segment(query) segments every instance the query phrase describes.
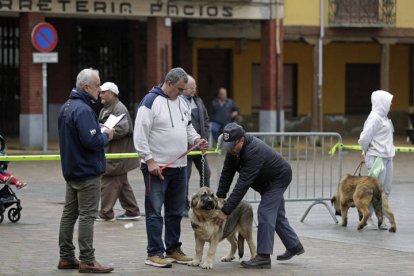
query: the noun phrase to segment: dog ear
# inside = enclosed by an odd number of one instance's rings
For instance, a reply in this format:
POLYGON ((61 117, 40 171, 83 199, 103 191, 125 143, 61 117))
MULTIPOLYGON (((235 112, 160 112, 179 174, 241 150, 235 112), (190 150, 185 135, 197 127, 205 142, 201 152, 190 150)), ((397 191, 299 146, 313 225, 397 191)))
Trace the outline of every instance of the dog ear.
POLYGON ((193 194, 191 202, 191 208, 193 208, 197 207, 197 206, 199 202, 199 198, 198 193, 194 193, 196 194, 193 194))
POLYGON ((334 203, 336 202, 336 196, 333 196, 331 200, 332 207, 333 205, 334 207, 334 203))

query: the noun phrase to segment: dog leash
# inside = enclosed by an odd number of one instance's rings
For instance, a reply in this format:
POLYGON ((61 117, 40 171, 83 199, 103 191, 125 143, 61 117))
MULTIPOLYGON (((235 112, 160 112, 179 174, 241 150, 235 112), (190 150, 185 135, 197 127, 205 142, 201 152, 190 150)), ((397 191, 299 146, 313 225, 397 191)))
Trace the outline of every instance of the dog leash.
POLYGON ((182 154, 177 158, 173 161, 165 165, 160 168, 161 172, 166 168, 173 164, 174 163, 181 158, 185 156, 190 152, 201 145, 202 141, 200 138, 200 141, 192 146, 192 147, 182 154))
MULTIPOLYGON (((181 158, 185 156, 190 152, 201 145, 202 141, 201 139, 200 141, 195 144, 185 152, 182 154, 177 158, 173 161, 161 167, 160 170, 161 172, 165 169, 167 168, 181 158)), ((151 175, 148 171, 148 184, 146 188, 146 195, 149 193, 151 184, 151 175)))
POLYGON ((358 176, 361 176, 362 165, 366 162, 365 161, 361 161, 354 173, 353 175, 354 177, 359 169, 359 173, 358 176))

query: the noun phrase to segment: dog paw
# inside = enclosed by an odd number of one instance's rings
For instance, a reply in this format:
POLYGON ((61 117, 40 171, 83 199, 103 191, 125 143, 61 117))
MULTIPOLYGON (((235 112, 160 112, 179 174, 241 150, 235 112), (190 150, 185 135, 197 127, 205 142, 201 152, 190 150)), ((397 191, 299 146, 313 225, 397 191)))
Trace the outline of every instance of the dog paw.
POLYGON ((189 266, 199 266, 200 262, 200 260, 194 260, 189 262, 186 264, 189 266))
POLYGON ((394 226, 390 227, 389 232, 391 232, 395 233, 396 232, 396 228, 397 227, 394 226))
POLYGON ((358 229, 357 227, 358 230, 362 230, 364 227, 363 223, 362 225, 358 225, 358 229))
POLYGON ((208 261, 206 261, 200 266, 204 269, 213 269, 213 263, 208 261))
POLYGON ((230 262, 236 258, 233 256, 227 256, 229 255, 222 257, 221 260, 223 262, 230 262))

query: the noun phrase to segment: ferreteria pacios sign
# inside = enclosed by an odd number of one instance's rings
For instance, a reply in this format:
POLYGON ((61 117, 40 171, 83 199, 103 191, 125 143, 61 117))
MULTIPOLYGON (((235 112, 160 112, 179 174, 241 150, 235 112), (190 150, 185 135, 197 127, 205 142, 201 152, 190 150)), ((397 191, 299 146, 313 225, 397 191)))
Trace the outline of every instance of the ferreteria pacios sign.
POLYGON ((214 18, 233 19, 268 19, 275 15, 276 1, 265 0, 247 1, 215 1, 205 0, 195 1, 191 0, 185 1, 151 0, 48 0, 0 0, 0 16, 4 13, 37 12, 56 15, 69 15, 75 17, 84 17, 92 15, 98 17, 117 17, 130 18, 146 16, 179 17, 214 19, 214 18))

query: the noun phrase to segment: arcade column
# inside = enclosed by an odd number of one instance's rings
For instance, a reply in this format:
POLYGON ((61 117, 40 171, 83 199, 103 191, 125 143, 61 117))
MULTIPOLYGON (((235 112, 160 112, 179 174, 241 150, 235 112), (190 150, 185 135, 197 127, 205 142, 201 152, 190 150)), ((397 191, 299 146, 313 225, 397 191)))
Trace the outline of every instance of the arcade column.
POLYGON ((163 81, 165 75, 172 68, 172 34, 171 21, 169 18, 159 17, 149 17, 147 23, 147 88, 149 89, 163 81))
POLYGON ((31 33, 34 26, 39 23, 46 21, 43 13, 21 13, 19 20, 20 36, 20 106, 21 111, 19 120, 20 122, 20 143, 21 147, 42 148, 43 143, 42 120, 42 64, 33 64, 33 53, 35 50, 32 45, 31 38, 31 33))
POLYGON ((283 21, 279 19, 261 21, 261 65, 260 69, 261 77, 261 106, 259 115, 260 131, 263 132, 284 132, 284 126, 283 93, 283 26, 282 28, 283 21))

